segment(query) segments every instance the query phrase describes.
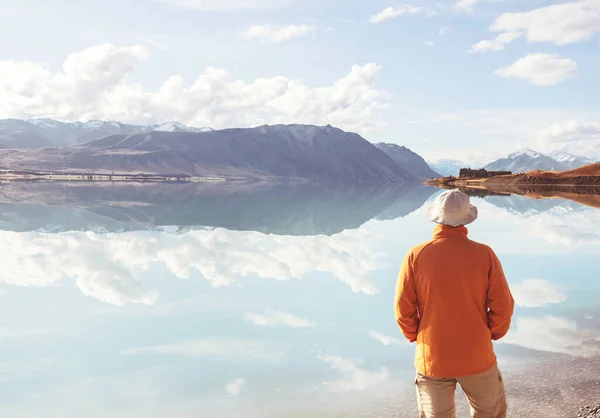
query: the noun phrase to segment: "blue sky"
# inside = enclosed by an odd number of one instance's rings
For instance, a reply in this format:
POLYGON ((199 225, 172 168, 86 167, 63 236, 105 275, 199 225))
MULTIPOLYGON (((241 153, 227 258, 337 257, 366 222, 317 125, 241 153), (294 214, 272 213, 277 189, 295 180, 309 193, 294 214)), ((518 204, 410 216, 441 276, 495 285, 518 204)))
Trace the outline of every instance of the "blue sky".
POLYGON ((50 117, 63 120, 114 119, 126 122, 158 122, 173 119, 193 125, 207 125, 217 128, 251 126, 266 123, 327 123, 361 133, 369 140, 402 143, 430 159, 453 157, 474 161, 511 152, 524 145, 543 151, 561 150, 600 157, 600 100, 595 92, 600 91, 600 0, 564 2, 529 0, 484 0, 395 2, 391 1, 291 0, 81 0, 22 0, 18 2, 0 2, 0 24, 10 36, 0 37, 0 118, 50 117))

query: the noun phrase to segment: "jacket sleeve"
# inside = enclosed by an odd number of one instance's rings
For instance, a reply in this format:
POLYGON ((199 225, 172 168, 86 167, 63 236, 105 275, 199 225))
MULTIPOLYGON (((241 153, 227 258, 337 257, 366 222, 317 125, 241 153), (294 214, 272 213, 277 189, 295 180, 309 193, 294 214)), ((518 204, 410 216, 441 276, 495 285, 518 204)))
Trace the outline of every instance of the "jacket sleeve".
POLYGON ((413 257, 411 253, 408 253, 403 262, 398 276, 395 294, 395 314, 396 320, 404 336, 411 342, 416 341, 419 327, 419 317, 417 305, 417 299, 416 288, 413 273, 413 257))
POLYGON ((491 257, 487 297, 488 317, 488 325, 491 331, 492 336, 492 340, 498 340, 505 336, 509 329, 514 309, 514 300, 508 285, 501 263, 494 252, 490 249, 491 257))

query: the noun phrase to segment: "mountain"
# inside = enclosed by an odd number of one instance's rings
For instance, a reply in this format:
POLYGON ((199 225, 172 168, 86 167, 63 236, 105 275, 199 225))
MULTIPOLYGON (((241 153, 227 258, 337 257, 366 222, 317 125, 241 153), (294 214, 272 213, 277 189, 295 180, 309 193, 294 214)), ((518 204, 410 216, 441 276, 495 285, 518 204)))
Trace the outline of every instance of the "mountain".
POLYGON ((94 120, 86 122, 60 122, 52 119, 41 118, 28 120, 8 119, 0 120, 0 149, 27 149, 71 145, 91 141, 109 135, 153 131, 182 132, 201 132, 210 131, 212 128, 193 128, 177 122, 169 122, 153 125, 134 125, 111 121, 102 121, 94 120))
POLYGON ((586 158, 580 157, 565 153, 555 153, 551 155, 544 154, 528 149, 523 150, 513 153, 503 158, 497 160, 483 167, 489 171, 510 171, 514 173, 522 173, 533 170, 554 171, 562 171, 571 170, 594 162, 586 158))
POLYGON ((549 154, 550 157, 563 164, 566 170, 571 170, 587 165, 597 162, 597 160, 590 159, 585 157, 576 156, 569 153, 558 151, 556 151, 549 154))
POLYGON ((99 171, 127 173, 149 173, 167 175, 184 175, 246 180, 276 179, 358 183, 381 182, 399 183, 417 180, 382 151, 357 134, 345 132, 332 126, 319 127, 308 125, 259 126, 261 127, 200 132, 164 132, 152 131, 140 133, 110 135, 87 143, 72 146, 0 152, 0 166, 9 170, 59 171, 64 172, 99 171))
POLYGON ((384 143, 378 143, 374 145, 385 153, 400 166, 410 173, 415 178, 424 180, 427 179, 437 178, 442 177, 432 169, 423 158, 406 147, 394 144, 384 143))
POLYGON ((458 176, 460 169, 468 165, 463 162, 457 160, 449 159, 441 159, 434 162, 428 162, 429 166, 436 172, 442 174, 440 175, 444 177, 451 176, 458 176))
POLYGON ((170 132, 209 132, 214 129, 206 127, 200 128, 190 127, 185 125, 178 122, 170 121, 172 122, 167 122, 159 124, 148 126, 143 130, 159 131, 170 132))
POLYGON ((15 182, 3 184, 0 196, 0 230, 13 231, 37 231, 51 233, 70 231, 120 232, 138 230, 165 230, 176 233, 205 228, 220 228, 280 235, 333 235, 348 229, 354 229, 373 218, 385 213, 385 220, 407 215, 421 206, 437 190, 417 183, 397 185, 374 184, 362 185, 328 184, 216 183, 150 183, 140 184, 15 182))
POLYGON ((15 149, 22 148, 26 149, 31 148, 45 147, 57 145, 51 138, 44 133, 44 130, 50 130, 55 129, 49 126, 40 127, 35 124, 28 123, 24 121, 15 119, 8 119, 4 120, 0 120, 0 149, 15 149))

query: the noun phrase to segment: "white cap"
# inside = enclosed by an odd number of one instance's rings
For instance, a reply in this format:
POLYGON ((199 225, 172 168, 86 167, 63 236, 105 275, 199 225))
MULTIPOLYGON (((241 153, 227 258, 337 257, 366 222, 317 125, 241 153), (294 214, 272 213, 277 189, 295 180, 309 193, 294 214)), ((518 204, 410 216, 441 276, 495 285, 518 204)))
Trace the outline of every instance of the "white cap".
POLYGON ((434 202, 429 208, 427 214, 430 220, 436 223, 455 227, 469 224, 476 220, 478 216, 478 211, 476 207, 470 204, 469 196, 458 190, 450 190, 444 192, 437 197, 434 202))

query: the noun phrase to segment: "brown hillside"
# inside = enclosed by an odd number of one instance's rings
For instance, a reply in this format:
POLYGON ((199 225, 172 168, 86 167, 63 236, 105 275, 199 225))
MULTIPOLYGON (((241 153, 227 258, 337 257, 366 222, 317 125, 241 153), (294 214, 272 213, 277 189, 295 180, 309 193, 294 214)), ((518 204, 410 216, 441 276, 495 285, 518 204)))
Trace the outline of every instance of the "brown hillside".
POLYGON ((566 178, 580 177, 595 176, 600 176, 600 163, 595 163, 589 165, 578 168, 573 170, 561 172, 544 171, 538 170, 534 170, 524 173, 524 175, 534 177, 566 178))
POLYGON ((535 170, 522 174, 499 176, 479 180, 480 183, 486 186, 507 185, 562 185, 560 186, 574 185, 585 186, 600 185, 600 163, 596 163, 573 170, 562 172, 556 172, 535 170))

